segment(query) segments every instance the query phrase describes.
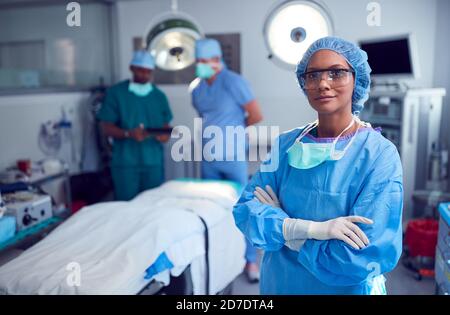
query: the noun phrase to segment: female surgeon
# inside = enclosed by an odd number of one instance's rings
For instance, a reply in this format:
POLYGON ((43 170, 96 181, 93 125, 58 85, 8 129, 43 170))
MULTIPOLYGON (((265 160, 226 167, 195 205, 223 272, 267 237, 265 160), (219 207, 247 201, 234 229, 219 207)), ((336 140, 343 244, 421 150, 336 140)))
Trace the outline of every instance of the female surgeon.
POLYGON ((298 82, 318 116, 316 121, 305 126, 282 134, 278 139, 270 155, 246 187, 233 211, 236 224, 254 246, 264 250, 261 269, 261 294, 386 294, 384 274, 390 271, 396 266, 402 250, 402 228, 401 221, 403 200, 402 168, 396 147, 368 124, 361 121, 357 116, 368 97, 371 70, 367 60, 367 54, 352 43, 336 37, 326 37, 313 42, 296 68, 298 82))

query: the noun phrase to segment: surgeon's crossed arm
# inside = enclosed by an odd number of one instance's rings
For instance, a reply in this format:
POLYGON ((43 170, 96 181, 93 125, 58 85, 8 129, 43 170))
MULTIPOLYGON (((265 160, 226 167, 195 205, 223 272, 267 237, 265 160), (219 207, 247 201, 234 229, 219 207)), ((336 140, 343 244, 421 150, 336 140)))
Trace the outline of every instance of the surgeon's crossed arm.
MULTIPOLYGON (((374 222, 367 218, 359 216, 348 216, 346 217, 340 217, 322 222, 298 219, 286 218, 283 222, 283 235, 286 240, 286 246, 294 250, 299 251, 304 242, 308 239, 324 240, 337 239, 346 243, 356 249, 361 249, 365 247, 369 244, 369 240, 365 234, 355 223, 371 224, 374 222)), ((254 194, 259 202, 282 209, 278 198, 270 186, 266 185, 265 190, 260 187, 256 187, 254 194)))
MULTIPOLYGON (((254 174, 250 182, 245 188, 233 209, 233 215, 237 226, 242 232, 253 246, 268 251, 275 251, 281 249, 285 244, 285 240, 283 236, 282 229, 283 220, 289 217, 281 208, 277 208, 260 202, 256 199, 254 193, 256 186, 260 186, 269 185, 277 191, 278 173, 278 169, 274 171, 259 171, 254 174)), ((271 165, 271 157, 267 160, 262 162, 261 169, 266 165, 271 165)))

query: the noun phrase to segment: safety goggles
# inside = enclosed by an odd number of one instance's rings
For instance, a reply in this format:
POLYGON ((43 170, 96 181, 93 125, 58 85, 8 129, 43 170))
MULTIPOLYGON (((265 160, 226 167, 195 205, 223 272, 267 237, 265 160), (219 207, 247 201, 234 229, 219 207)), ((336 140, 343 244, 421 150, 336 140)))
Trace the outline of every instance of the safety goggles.
POLYGON ((301 87, 306 90, 310 90, 317 89, 322 79, 326 79, 331 88, 336 88, 344 86, 350 83, 350 79, 354 72, 352 69, 345 69, 328 69, 309 71, 300 75, 299 80, 301 87))

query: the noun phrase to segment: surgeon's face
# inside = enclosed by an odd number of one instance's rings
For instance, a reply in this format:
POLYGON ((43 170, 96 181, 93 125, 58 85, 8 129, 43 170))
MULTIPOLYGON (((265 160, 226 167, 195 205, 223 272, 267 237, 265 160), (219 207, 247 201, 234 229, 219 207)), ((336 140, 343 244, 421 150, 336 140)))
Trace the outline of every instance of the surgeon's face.
POLYGON ((133 81, 137 83, 144 84, 150 81, 152 77, 152 70, 150 69, 139 67, 134 66, 130 66, 130 70, 133 74, 133 81))
POLYGON ((331 50, 318 50, 310 59, 306 72, 308 73, 312 71, 331 69, 331 72, 314 73, 309 77, 312 83, 306 91, 310 105, 320 114, 332 114, 341 111, 347 111, 351 112, 351 103, 354 85, 354 77, 352 73, 340 71, 342 69, 353 70, 345 59, 339 54, 331 50), (341 77, 343 75, 348 77, 341 77))

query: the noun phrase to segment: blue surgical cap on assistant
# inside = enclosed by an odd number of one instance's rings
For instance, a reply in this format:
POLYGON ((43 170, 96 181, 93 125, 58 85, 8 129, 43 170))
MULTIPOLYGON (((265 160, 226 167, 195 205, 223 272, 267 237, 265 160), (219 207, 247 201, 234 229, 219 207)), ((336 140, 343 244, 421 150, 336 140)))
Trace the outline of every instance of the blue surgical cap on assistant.
POLYGON ((130 64, 130 65, 134 66, 153 70, 155 67, 155 62, 153 57, 148 51, 144 50, 139 50, 134 52, 132 60, 130 64))
POLYGON ((208 59, 216 57, 222 57, 222 52, 221 47, 218 41, 214 39, 201 39, 196 41, 195 50, 195 57, 198 59, 208 59))
MULTIPOLYGON (((300 84, 300 76, 305 73, 311 57, 319 50, 331 50, 343 56, 355 72, 355 80, 352 98, 352 113, 359 113, 363 108, 365 101, 369 98, 370 84, 371 82, 370 77, 371 69, 368 63, 368 57, 366 52, 353 43, 337 37, 325 37, 319 39, 312 43, 295 69, 298 81, 300 84)), ((302 88, 306 95, 306 91, 302 88)))

